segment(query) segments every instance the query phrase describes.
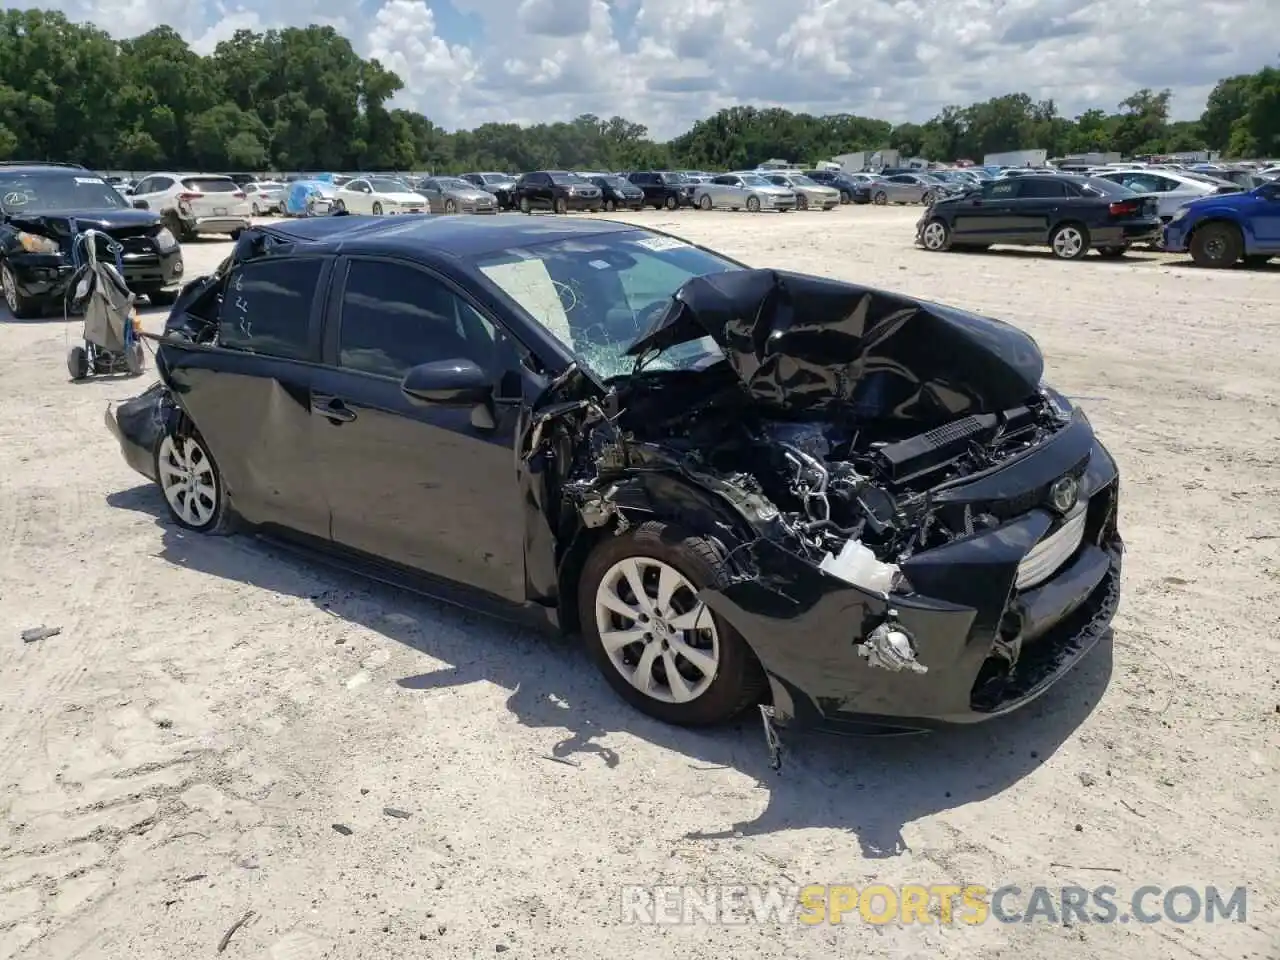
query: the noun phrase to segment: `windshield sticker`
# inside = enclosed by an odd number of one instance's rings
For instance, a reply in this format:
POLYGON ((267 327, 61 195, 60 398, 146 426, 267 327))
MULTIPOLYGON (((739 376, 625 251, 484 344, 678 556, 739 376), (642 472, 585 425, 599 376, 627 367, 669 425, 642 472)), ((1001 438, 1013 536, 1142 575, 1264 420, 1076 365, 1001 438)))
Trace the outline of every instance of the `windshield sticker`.
POLYGON ((482 267, 481 271, 566 346, 573 348, 573 340, 564 300, 561 291, 551 277, 544 262, 538 258, 482 267))
POLYGON ((103 179, 94 177, 74 177, 76 184, 104 184, 105 182, 103 179))
POLYGON ((589 261, 589 265, 595 269, 600 270, 609 269, 611 265, 606 261, 602 260, 593 260, 589 261))
POLYGON ((671 237, 659 236, 636 241, 632 241, 635 245, 654 252, 658 252, 691 247, 690 243, 671 237))

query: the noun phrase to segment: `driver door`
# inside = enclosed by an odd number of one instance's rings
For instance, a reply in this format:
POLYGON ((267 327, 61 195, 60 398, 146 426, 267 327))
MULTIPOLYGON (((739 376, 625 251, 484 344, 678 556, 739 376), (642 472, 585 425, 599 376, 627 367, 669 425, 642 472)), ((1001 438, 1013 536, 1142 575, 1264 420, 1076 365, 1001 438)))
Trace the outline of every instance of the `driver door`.
POLYGON ((325 369, 318 374, 313 397, 313 445, 330 504, 333 540, 341 546, 517 602, 525 601, 524 536, 525 520, 513 453, 524 394, 541 389, 514 340, 446 280, 418 265, 383 258, 353 257, 340 261, 335 277, 341 278, 330 301, 323 347, 325 369), (469 409, 417 404, 400 391, 400 382, 409 368, 428 361, 469 359, 492 374, 495 390, 493 404, 469 409))

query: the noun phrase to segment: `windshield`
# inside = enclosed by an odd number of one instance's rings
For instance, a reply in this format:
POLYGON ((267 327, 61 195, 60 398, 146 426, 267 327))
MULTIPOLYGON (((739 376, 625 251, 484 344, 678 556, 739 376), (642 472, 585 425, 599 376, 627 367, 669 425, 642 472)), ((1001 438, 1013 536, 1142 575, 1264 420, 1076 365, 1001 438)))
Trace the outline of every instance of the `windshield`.
POLYGON ((775 184, 761 176, 755 175, 742 175, 741 179, 744 185, 748 186, 757 187, 774 186, 775 184))
POLYGON ((129 209, 129 204, 118 191, 100 177, 89 175, 80 176, 61 173, 9 174, 0 171, 0 209, 10 213, 113 209, 129 209))
POLYGON ((606 185, 619 190, 630 189, 632 185, 621 177, 609 176, 596 178, 599 184, 606 185))
POLYGON ((457 178, 437 178, 434 182, 440 188, 444 190, 459 190, 474 191, 478 188, 473 184, 457 178))
POLYGON ((574 174, 552 174, 551 177, 553 184, 562 185, 582 185, 588 182, 574 174))
POLYGON ((819 185, 815 181, 808 177, 803 175, 792 174, 790 177, 791 182, 796 185, 813 186, 819 185))
MULTIPOLYGON (((695 277, 741 269, 730 261, 678 239, 639 230, 537 244, 478 257, 473 264, 602 380, 632 373, 636 359, 624 355, 625 350, 650 328, 679 288, 695 277)), ((690 369, 721 359, 722 351, 708 336, 699 340, 670 348, 646 366, 655 370, 690 369)))
POLYGON ((379 178, 371 178, 367 181, 375 192, 382 193, 388 193, 409 192, 410 188, 406 182, 397 178, 377 177, 379 178))
POLYGON ((511 183, 515 182, 515 178, 504 174, 484 174, 481 179, 487 184, 492 184, 511 183))

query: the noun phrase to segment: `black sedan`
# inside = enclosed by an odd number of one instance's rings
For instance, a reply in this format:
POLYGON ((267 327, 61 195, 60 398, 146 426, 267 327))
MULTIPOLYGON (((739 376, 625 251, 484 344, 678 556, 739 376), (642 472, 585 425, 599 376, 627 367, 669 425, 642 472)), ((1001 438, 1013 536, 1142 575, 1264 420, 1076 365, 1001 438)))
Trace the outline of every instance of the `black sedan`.
POLYGON ((750 268, 664 233, 602 220, 537 221, 504 214, 487 218, 319 218, 253 228, 217 273, 187 286, 156 349, 161 383, 106 414, 129 465, 158 482, 174 523, 210 534, 242 526, 391 582, 494 612, 519 612, 579 633, 608 682, 638 709, 678 725, 720 723, 757 704, 770 716, 847 731, 912 730, 987 719, 1027 703, 1068 672, 1106 630, 1117 604, 1121 563, 1117 469, 1083 412, 1042 382, 1043 359, 1032 338, 1002 322, 884 291, 811 276, 750 268))
POLYGON ((983 250, 993 245, 1048 246, 1059 259, 1074 260, 1083 258, 1092 248, 1107 259, 1123 256, 1132 244, 1158 241, 1162 225, 1154 198, 1142 197, 1117 184, 1099 178, 1061 174, 1011 177, 995 180, 931 204, 917 223, 917 244, 934 253, 954 249, 983 250))
POLYGON ((90 170, 72 165, 0 163, 0 281, 7 306, 16 318, 34 318, 49 312, 62 313, 67 287, 77 270, 75 234, 93 230, 111 239, 99 243, 98 256, 114 264, 118 255, 124 279, 134 293, 150 297, 153 303, 170 302, 182 278, 183 262, 179 241, 162 223, 158 213, 133 209, 117 190, 90 170))
POLYGON ((611 212, 620 209, 643 210, 645 203, 645 196, 643 191, 621 176, 601 175, 589 177, 591 182, 601 189, 604 200, 604 210, 611 212))

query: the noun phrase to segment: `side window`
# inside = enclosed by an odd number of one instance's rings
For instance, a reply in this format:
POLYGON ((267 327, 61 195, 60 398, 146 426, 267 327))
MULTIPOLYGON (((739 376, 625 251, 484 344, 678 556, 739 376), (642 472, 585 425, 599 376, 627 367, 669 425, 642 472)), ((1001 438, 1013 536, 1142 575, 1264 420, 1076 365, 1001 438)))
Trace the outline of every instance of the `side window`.
POLYGON ((324 261, 319 258, 279 259, 268 258, 241 265, 230 278, 224 295, 219 318, 219 346, 280 358, 305 360, 311 358, 309 331, 312 308, 324 261))
POLYGON ((1022 188, 1018 194, 1019 198, 1061 198, 1067 195, 1062 182, 1045 178, 1029 177, 1022 184, 1022 188))
POLYGON ((1018 189, 1019 185, 1019 181, 1015 179, 1006 181, 999 181, 992 183, 984 189, 984 195, 989 199, 1010 199, 1019 195, 1018 189))
POLYGON ((145 178, 134 186, 134 194, 144 194, 150 192, 150 186, 153 181, 152 178, 145 178))
POLYGON ((493 369, 494 331, 469 305, 433 276, 407 265, 379 261, 355 260, 351 263, 341 305, 338 363, 345 368, 397 379, 419 364, 442 360, 469 359, 487 370, 493 369))
POLYGON ((161 193, 167 191, 172 187, 174 182, 170 177, 151 177, 148 183, 148 193, 161 193))
POLYGON ((733 185, 737 182, 735 178, 728 176, 717 176, 712 179, 711 183, 718 185, 733 185))

